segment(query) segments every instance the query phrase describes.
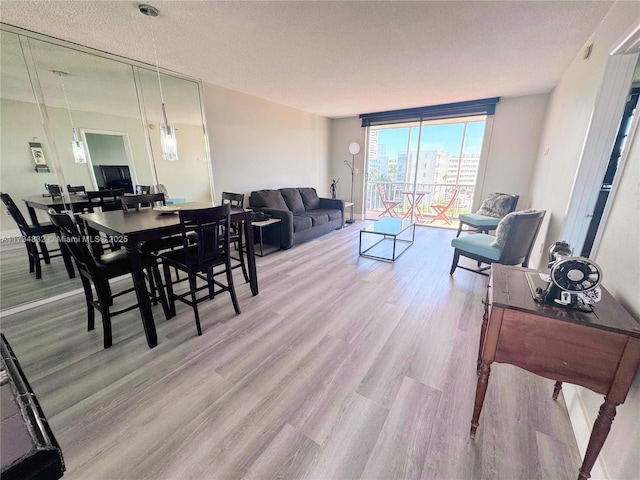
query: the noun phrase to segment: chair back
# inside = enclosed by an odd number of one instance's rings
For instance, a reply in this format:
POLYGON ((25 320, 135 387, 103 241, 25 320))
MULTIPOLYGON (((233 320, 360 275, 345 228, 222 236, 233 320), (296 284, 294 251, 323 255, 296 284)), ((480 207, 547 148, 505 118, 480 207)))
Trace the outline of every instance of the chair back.
POLYGON ((244 194, 238 193, 222 192, 222 204, 228 204, 242 208, 244 204, 244 194))
POLYGON ((100 207, 103 212, 106 211, 121 210, 122 206, 119 197, 125 196, 125 189, 104 189, 106 190, 92 191, 86 191, 90 211, 93 213, 96 207, 100 207))
POLYGON ((456 188, 455 188, 452 196, 450 200, 446 205, 445 211, 447 211, 454 206, 460 191, 460 189, 456 188))
POLYGON ((514 216, 513 222, 507 234, 500 258, 499 263, 506 265, 528 265, 528 263, 532 248, 546 212, 542 210, 517 212, 514 216))
POLYGON ((149 185, 136 185, 135 187, 135 191, 136 195, 150 194, 151 193, 151 186, 149 185))
POLYGON ((157 193, 155 194, 149 194, 131 195, 121 196, 120 199, 123 211, 128 211, 130 207, 138 210, 142 207, 150 207, 154 204, 166 205, 164 193, 157 193))
POLYGON ((73 219, 68 214, 55 212, 53 209, 49 209, 49 216, 59 242, 66 247, 68 251, 72 256, 81 275, 96 282, 100 280, 101 276, 97 274, 97 268, 93 257, 84 239, 73 219))
POLYGON ((53 198, 62 196, 62 190, 60 186, 56 184, 45 184, 45 188, 51 197, 53 198))
POLYGON ((86 194, 86 190, 85 186, 72 186, 68 184, 67 187, 67 191, 70 195, 85 194, 86 194))
POLYGON ((387 195, 385 187, 381 184, 377 184, 377 188, 381 199, 383 201, 387 200, 387 195))
POLYGON ((180 210, 179 214, 183 244, 188 268, 197 271, 207 270, 212 265, 222 264, 230 256, 230 212, 231 208, 229 204, 210 208, 193 210, 180 210), (197 235, 197 244, 193 246, 193 234, 197 235))
POLYGON ((18 226, 20 230, 23 235, 29 235, 29 225, 21 212, 9 194, 4 193, 0 193, 1 198, 8 212, 18 226))

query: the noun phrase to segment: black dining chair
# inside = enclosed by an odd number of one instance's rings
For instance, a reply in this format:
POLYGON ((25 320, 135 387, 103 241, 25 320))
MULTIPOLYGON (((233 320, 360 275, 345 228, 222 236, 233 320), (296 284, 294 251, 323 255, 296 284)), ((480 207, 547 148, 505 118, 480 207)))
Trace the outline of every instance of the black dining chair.
POLYGON ((85 186, 73 186, 69 184, 67 184, 67 192, 70 194, 68 195, 72 195, 87 194, 85 186))
POLYGON ((183 248, 165 252, 160 255, 164 269, 165 282, 171 315, 175 315, 175 300, 181 301, 193 308, 198 335, 203 335, 198 310, 198 303, 215 297, 218 293, 229 292, 236 314, 241 314, 233 283, 230 250, 230 206, 228 204, 210 208, 193 210, 180 210, 179 214, 183 248), (189 291, 181 294, 174 293, 170 271, 170 267, 186 272, 189 283, 189 291), (226 285, 217 280, 215 275, 226 273, 226 285), (214 274, 214 267, 223 266, 225 270, 214 274), (205 296, 198 297, 198 292, 205 290, 209 293, 205 296), (197 241, 193 245, 190 234, 195 234, 197 241), (197 286, 198 279, 204 280, 206 284, 201 286, 197 286))
POLYGON ((96 208, 100 208, 102 212, 118 210, 122 209, 120 198, 125 195, 125 189, 104 189, 106 190, 90 191, 86 192, 89 205, 89 211, 94 212, 96 208))
POLYGON ((120 197, 121 206, 123 211, 127 212, 131 208, 138 210, 141 208, 147 208, 155 205, 162 206, 166 205, 164 193, 157 193, 155 194, 150 194, 124 195, 120 197))
MULTIPOLYGON (((112 311, 113 299, 134 291, 133 287, 114 293, 108 280, 124 275, 131 274, 131 264, 125 251, 121 250, 94 257, 74 221, 67 214, 50 211, 49 216, 59 239, 69 250, 74 260, 82 281, 87 308, 88 320, 88 331, 95 330, 95 310, 99 311, 102 317, 103 329, 103 342, 104 348, 109 348, 112 344, 112 338, 111 317, 139 308, 137 303, 116 311, 112 311), (95 290, 97 299, 93 294, 92 285, 95 290)), ((151 300, 155 302, 160 301, 167 319, 171 317, 163 288, 158 288, 156 297, 152 291, 151 300)), ((161 285, 162 281, 156 261, 146 262, 144 266, 152 272, 156 285, 161 285)))
MULTIPOLYGON (((233 266, 234 269, 240 267, 242 270, 245 282, 249 282, 249 277, 246 268, 244 254, 242 232, 242 225, 232 223, 231 226, 230 239, 230 243, 234 245, 235 251, 239 252, 237 257, 232 256, 231 258, 239 262, 239 264, 233 266)), ((236 207, 243 208, 244 202, 244 194, 239 193, 223 192, 221 198, 222 204, 228 204, 236 207)))
POLYGON ((45 188, 51 197, 55 199, 55 197, 61 197, 62 195, 62 190, 60 186, 56 184, 45 184, 45 188))
POLYGON ((27 252, 29 260, 29 272, 33 274, 35 270, 36 280, 42 277, 41 259, 46 264, 50 264, 50 258, 62 257, 70 279, 75 277, 74 269, 69 256, 63 250, 62 246, 56 249, 49 250, 46 245, 46 240, 45 236, 54 234, 54 226, 50 223, 45 223, 38 225, 29 225, 21 212, 9 194, 4 193, 0 193, 1 198, 9 214, 17 224, 22 236, 27 252))

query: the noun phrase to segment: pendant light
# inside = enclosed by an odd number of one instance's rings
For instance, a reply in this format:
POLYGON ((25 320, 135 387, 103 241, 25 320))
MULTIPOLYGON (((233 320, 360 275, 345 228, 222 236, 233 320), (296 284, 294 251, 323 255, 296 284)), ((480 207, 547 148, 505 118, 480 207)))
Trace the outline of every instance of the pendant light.
MULTIPOLYGON (((173 161, 178 161, 176 128, 169 124, 167 118, 161 81, 157 51, 153 27, 152 24, 150 29, 154 51, 156 69, 161 99, 161 108, 164 123, 159 126, 160 133, 161 147, 164 160, 173 161)), ((150 18, 158 16, 159 12, 155 7, 147 4, 140 4, 138 7, 139 11, 150 18)))
POLYGON ((87 163, 86 154, 83 143, 80 139, 74 124, 64 82, 64 77, 68 76, 69 74, 63 71, 54 70, 51 72, 59 76, 61 84, 70 121, 72 127, 73 139, 71 142, 73 155, 76 163, 87 163))

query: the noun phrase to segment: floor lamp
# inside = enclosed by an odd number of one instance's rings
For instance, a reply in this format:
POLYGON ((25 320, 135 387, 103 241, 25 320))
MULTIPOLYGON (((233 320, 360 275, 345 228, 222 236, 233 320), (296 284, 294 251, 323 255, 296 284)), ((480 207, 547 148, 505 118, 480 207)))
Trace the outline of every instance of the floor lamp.
POLYGON ((346 160, 343 162, 350 168, 351 174, 351 189, 350 204, 351 202, 350 211, 350 219, 344 222, 350 224, 356 222, 353 218, 353 212, 354 206, 353 202, 354 184, 354 175, 355 159, 355 155, 359 153, 360 149, 360 145, 356 142, 352 142, 349 146, 349 150, 352 155, 352 160, 351 164, 346 160))

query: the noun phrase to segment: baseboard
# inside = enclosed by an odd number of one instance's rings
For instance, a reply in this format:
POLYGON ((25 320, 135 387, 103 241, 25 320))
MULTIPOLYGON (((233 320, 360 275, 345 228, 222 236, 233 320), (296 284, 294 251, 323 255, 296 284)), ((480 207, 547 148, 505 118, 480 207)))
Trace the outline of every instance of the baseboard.
MULTIPOLYGON (((563 383, 562 391, 569 415, 572 427, 580 453, 583 460, 591 433, 593 422, 590 418, 581 399, 580 392, 581 388, 571 384, 563 383)), ((601 457, 599 456, 594 465, 591 472, 591 480, 610 480, 605 463, 601 457)), ((591 412, 592 415, 597 415, 597 412, 591 412)))

